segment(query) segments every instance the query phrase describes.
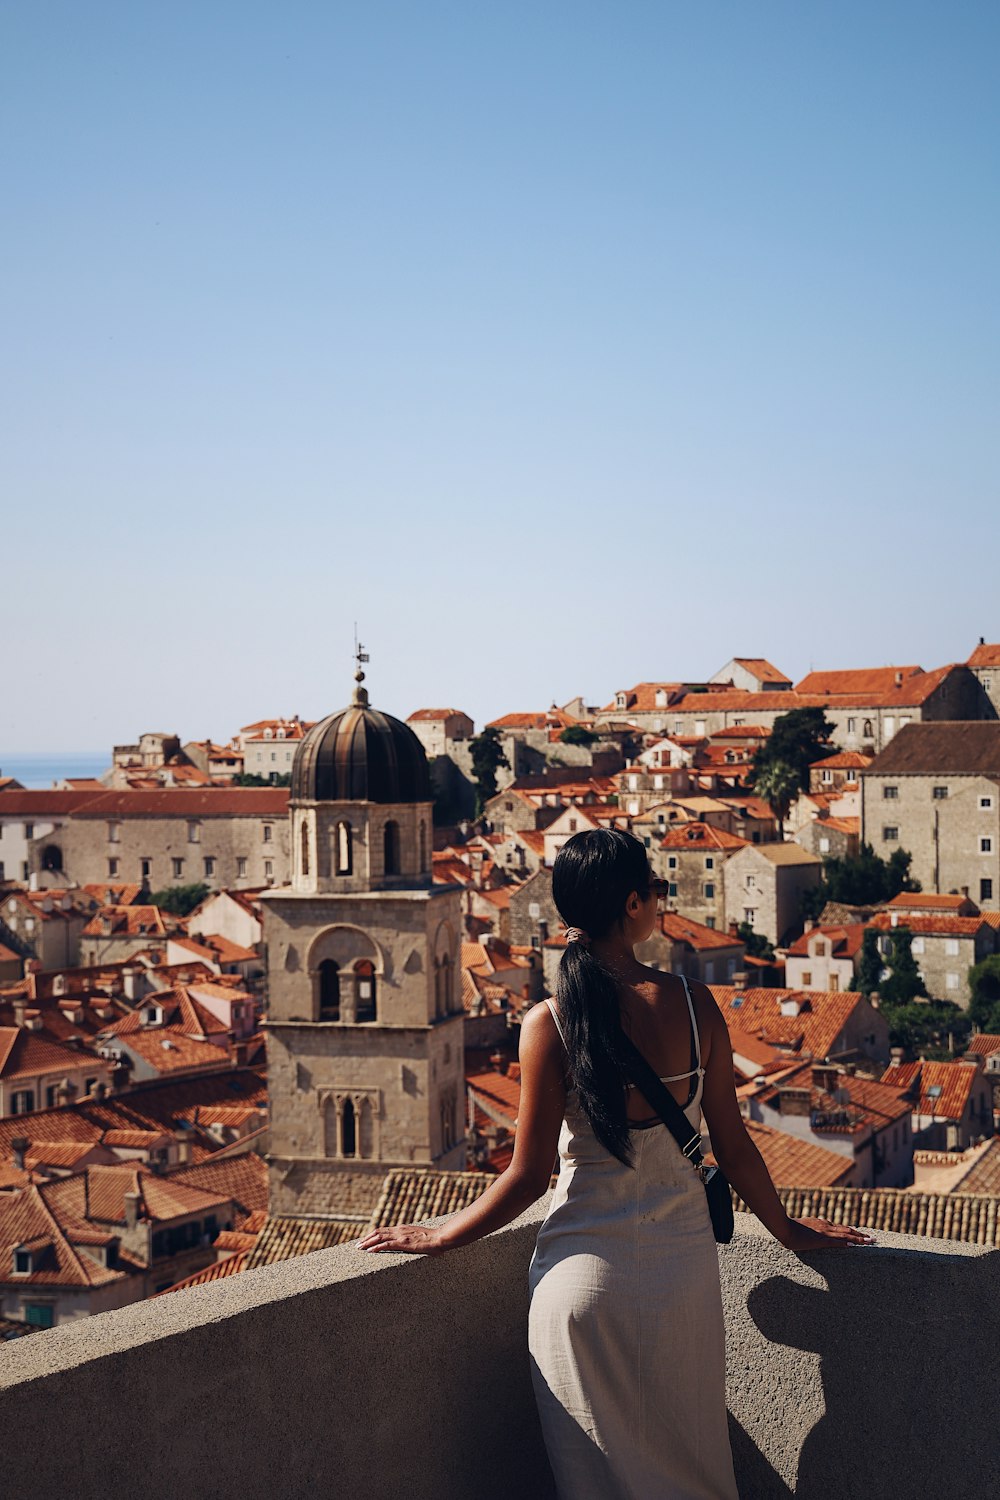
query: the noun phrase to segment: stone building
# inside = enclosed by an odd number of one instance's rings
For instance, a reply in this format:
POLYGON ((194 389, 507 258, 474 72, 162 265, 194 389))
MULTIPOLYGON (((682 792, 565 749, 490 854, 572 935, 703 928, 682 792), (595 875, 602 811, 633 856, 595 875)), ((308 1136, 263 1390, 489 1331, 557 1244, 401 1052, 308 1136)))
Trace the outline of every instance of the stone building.
POLYGON ((726 925, 745 922, 775 944, 783 941, 801 925, 801 905, 804 892, 820 885, 822 861, 794 843, 749 845, 733 854, 726 863, 725 906, 726 925))
POLYGON ((928 914, 913 914, 894 909, 876 915, 868 925, 879 933, 879 947, 887 962, 891 962, 893 930, 905 927, 912 935, 912 953, 931 998, 952 1001, 967 1010, 970 1002, 968 970, 996 952, 1000 935, 992 923, 982 916, 957 916, 944 913, 928 914))
POLYGON ((977 678, 983 691, 993 707, 995 714, 1000 718, 1000 644, 988 644, 983 637, 968 659, 967 665, 977 678))
POLYGON ((305 734, 311 726, 296 716, 286 719, 273 719, 261 721, 241 728, 236 743, 243 756, 243 774, 260 776, 269 781, 276 781, 278 777, 290 774, 295 753, 305 734))
POLYGON ((727 861, 738 851, 748 847, 748 841, 705 822, 697 821, 672 828, 650 854, 651 863, 658 874, 669 882, 668 895, 670 909, 682 913, 707 927, 726 930, 725 875, 727 861))
POLYGON ((970 897, 982 910, 1000 910, 1000 722, 914 723, 902 731, 862 774, 862 837, 884 859, 901 847, 912 856, 911 874, 927 892, 957 893, 970 897))
POLYGON ((465 1166, 462 998, 460 981, 461 903, 458 886, 432 883, 432 793, 424 748, 408 725, 369 706, 360 670, 351 706, 318 722, 300 743, 293 765, 289 822, 293 860, 290 886, 262 893, 270 1004, 267 1032, 270 1104, 270 1210, 272 1214, 325 1214, 367 1221, 389 1168, 418 1166, 451 1171, 465 1166))
MULTIPOLYGON (((49 818, 35 814, 46 831, 40 834, 36 825, 28 848, 29 878, 52 881, 57 870, 61 881, 82 885, 112 881, 140 882, 153 891, 204 882, 211 889, 249 889, 285 883, 289 875, 288 792, 281 788, 216 788, 193 790, 178 788, 148 791, 113 791, 86 797, 49 818)), ((33 798, 51 798, 59 805, 76 794, 35 792, 33 798)), ((23 793, 5 793, 3 797, 22 798, 23 793)))

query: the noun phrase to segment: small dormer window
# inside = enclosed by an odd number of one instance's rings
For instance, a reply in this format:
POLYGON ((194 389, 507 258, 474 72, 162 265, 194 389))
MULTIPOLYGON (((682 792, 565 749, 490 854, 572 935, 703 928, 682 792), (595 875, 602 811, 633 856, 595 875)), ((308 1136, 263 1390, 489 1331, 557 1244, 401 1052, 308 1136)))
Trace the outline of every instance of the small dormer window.
POLYGON ((655 707, 665 707, 667 703, 667 692, 663 689, 658 689, 655 694, 655 707))
POLYGON ((282 741, 285 737, 285 732, 284 728, 280 727, 277 731, 276 738, 282 741))
POLYGON ((616 694, 616 707, 623 709, 627 706, 627 698, 625 692, 620 692, 616 694))
POLYGON ((13 1271, 15 1275, 25 1276, 33 1274, 33 1256, 30 1250, 21 1246, 16 1246, 13 1253, 13 1271))
POLYGON ((263 734, 263 738, 268 741, 273 738, 273 732, 270 728, 266 728, 263 734))

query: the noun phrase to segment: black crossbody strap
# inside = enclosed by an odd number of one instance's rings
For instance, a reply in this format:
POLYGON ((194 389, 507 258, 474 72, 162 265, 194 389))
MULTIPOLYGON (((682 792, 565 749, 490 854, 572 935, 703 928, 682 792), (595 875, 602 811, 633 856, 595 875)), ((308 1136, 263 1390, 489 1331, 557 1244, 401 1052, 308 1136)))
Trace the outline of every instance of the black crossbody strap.
POLYGON ((645 1058, 623 1031, 621 1038, 622 1050, 630 1079, 639 1088, 649 1104, 654 1108, 677 1141, 682 1153, 698 1168, 702 1166, 701 1137, 700 1130, 693 1131, 687 1116, 645 1058))

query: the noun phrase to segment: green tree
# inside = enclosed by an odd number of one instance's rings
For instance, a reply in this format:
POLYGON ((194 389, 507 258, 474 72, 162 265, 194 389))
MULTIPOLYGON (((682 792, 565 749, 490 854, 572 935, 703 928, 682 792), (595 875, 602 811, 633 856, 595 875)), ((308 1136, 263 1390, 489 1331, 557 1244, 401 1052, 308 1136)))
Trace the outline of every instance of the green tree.
POLYGON ((824 862, 826 899, 850 905, 877 905, 889 900, 902 891, 920 891, 919 883, 909 877, 911 854, 904 849, 895 850, 888 861, 881 860, 870 844, 862 843, 858 855, 850 858, 828 857, 824 862))
POLYGON ((499 730, 494 726, 486 726, 480 734, 470 740, 471 759, 477 786, 477 796, 476 817, 480 816, 487 801, 497 793, 496 774, 501 767, 510 769, 510 764, 503 749, 499 730))
POLYGON ((594 732, 582 725, 570 725, 563 729, 560 735, 560 741, 567 744, 589 746, 599 738, 594 732))
POLYGON ((744 921, 738 925, 737 934, 740 940, 744 945, 747 953, 751 956, 771 960, 775 957, 772 945, 765 935, 756 931, 748 922, 744 921))
POLYGON ((883 1001, 896 1008, 910 1003, 920 996, 927 997, 928 993, 912 951, 912 932, 904 925, 892 930, 890 937, 891 951, 889 958, 891 973, 881 983, 880 993, 883 1001))
POLYGON ((757 795, 767 802, 780 828, 788 814, 801 789, 800 776, 796 767, 789 761, 772 759, 753 769, 753 786, 757 795))
POLYGON ((1000 955, 991 955, 969 969, 968 974, 970 992, 969 1017, 981 1030, 994 1034, 1000 1033, 1000 955))
POLYGON ((752 775, 755 790, 759 790, 756 777, 773 764, 781 764, 792 768, 795 774, 797 791, 808 790, 811 763, 829 754, 832 747, 829 738, 835 727, 826 717, 822 708, 793 709, 776 719, 769 737, 756 751, 753 762, 752 775))
POLYGON ((235 785, 245 787, 291 787, 291 772, 276 773, 273 777, 265 777, 255 773, 241 773, 233 778, 235 785))
POLYGON ((856 989, 863 995, 869 997, 880 988, 882 974, 884 966, 883 957, 878 947, 879 932, 873 928, 867 928, 864 933, 861 953, 857 975, 856 989))
POLYGON ((910 1058, 920 1055, 931 1058, 946 1059, 964 1050, 971 1024, 967 1015, 950 1002, 932 1000, 927 1002, 910 1002, 896 1005, 883 1001, 879 1007, 888 1024, 890 1044, 903 1049, 910 1058))
POLYGON ((149 903, 172 914, 183 917, 189 915, 210 893, 210 887, 203 882, 161 890, 149 896, 149 903))

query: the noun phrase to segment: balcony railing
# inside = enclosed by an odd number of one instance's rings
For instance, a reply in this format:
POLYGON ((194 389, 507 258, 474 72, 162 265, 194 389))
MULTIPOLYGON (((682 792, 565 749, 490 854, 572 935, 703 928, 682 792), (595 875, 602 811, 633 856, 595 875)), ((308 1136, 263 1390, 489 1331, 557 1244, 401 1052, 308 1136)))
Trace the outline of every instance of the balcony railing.
MULTIPOLYGON (((322 1251, 0 1345, 0 1429, 5 1434, 2 1493, 14 1500, 45 1500, 70 1493, 79 1500, 257 1500, 335 1500, 547 1500, 552 1490, 534 1409, 526 1350, 526 1273, 542 1204, 510 1227, 467 1249, 433 1260, 364 1256, 350 1245, 322 1251)), ((741 1214, 734 1242, 720 1251, 729 1345, 729 1397, 736 1468, 743 1497, 857 1498, 996 1494, 994 1363, 1000 1333, 999 1252, 899 1235, 879 1235, 880 1246, 798 1259, 741 1214)))

